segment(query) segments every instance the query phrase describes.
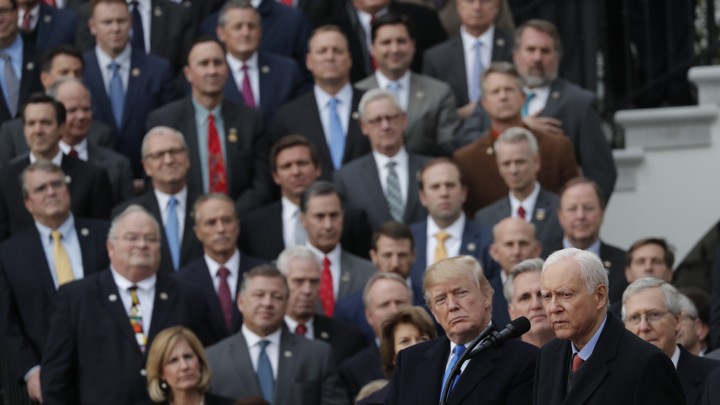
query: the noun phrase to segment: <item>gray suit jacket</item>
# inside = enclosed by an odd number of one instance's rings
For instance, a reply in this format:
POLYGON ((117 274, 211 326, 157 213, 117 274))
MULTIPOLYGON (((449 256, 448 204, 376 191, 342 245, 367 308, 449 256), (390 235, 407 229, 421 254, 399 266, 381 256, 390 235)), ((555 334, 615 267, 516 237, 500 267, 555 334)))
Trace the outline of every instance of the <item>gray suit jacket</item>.
POLYGON ((127 157, 118 153, 111 149, 97 145, 93 141, 89 140, 87 144, 88 157, 88 161, 106 170, 111 184, 115 205, 130 199, 134 196, 133 183, 133 176, 131 164, 127 157))
MULTIPOLYGON (((430 156, 449 155, 453 149, 455 132, 460 124, 460 120, 456 110, 456 102, 451 88, 445 83, 431 77, 411 72, 407 111, 408 124, 405 134, 405 145, 409 151, 430 156)), ((357 88, 367 91, 379 87, 376 77, 374 74, 355 84, 357 88)))
MULTIPOLYGON (((368 154, 345 165, 334 173, 334 181, 342 195, 355 206, 365 210, 371 228, 375 230, 384 223, 392 219, 385 195, 383 191, 376 162, 372 153, 368 154)), ((405 210, 403 217, 403 222, 409 224, 420 221, 427 216, 427 210, 420 204, 416 182, 416 174, 430 157, 409 153, 408 162, 408 193, 404 196, 405 210)))
MULTIPOLYGON (((320 340, 311 340, 291 333, 283 328, 281 335, 274 404, 315 405, 348 404, 347 396, 340 384, 330 346, 320 340)), ((213 393, 233 398, 240 398, 252 396, 262 396, 252 363, 247 343, 241 331, 208 348, 206 352, 213 377, 211 391, 213 393)))
MULTIPOLYGON (((29 150, 24 136, 23 125, 21 118, 16 118, 2 124, 0 128, 0 167, 6 166, 16 157, 29 153, 29 150)), ((101 146, 112 148, 114 147, 114 140, 111 133, 111 128, 101 122, 93 121, 87 139, 92 141, 101 146)))
POLYGON ((353 293, 363 291, 367 282, 372 276, 376 270, 373 264, 367 260, 349 253, 343 250, 341 253, 341 276, 339 290, 337 296, 336 301, 353 293))

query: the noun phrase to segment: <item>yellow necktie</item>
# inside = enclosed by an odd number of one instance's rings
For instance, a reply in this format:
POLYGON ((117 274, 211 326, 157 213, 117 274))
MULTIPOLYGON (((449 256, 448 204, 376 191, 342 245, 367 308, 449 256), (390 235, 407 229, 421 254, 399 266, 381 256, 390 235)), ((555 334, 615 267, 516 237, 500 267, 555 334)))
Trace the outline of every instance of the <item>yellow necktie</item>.
POLYGON ((53 240, 53 253, 55 269, 58 285, 59 286, 74 280, 70 260, 66 250, 61 242, 61 233, 57 230, 51 230, 51 236, 53 240))
POLYGON ((445 242, 451 235, 444 231, 440 231, 435 235, 437 239, 437 245, 435 251, 433 264, 448 257, 447 251, 445 246, 445 242))

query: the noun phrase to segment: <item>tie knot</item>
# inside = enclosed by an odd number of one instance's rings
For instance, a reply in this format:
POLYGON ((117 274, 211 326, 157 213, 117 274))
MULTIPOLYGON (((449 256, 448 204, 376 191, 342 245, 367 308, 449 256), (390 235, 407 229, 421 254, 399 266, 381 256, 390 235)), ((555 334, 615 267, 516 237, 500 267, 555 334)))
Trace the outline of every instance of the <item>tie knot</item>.
POLYGON ((178 201, 176 197, 172 196, 171 196, 168 201, 168 208, 170 209, 174 209, 177 205, 178 201))
POLYGON ((129 3, 135 8, 137 8, 139 5, 139 1, 135 0, 133 0, 129 3))
POLYGON ((474 46, 473 44, 474 49, 479 50, 481 49, 483 45, 482 41, 478 39, 478 40, 475 41, 474 46))
POLYGON ((225 267, 220 267, 217 271, 217 275, 223 280, 227 278, 230 273, 228 269, 225 267))
POLYGON ((323 264, 325 267, 329 267, 331 263, 331 262, 327 256, 323 258, 323 264))
POLYGON ((210 113, 209 115, 208 113, 208 122, 213 125, 215 125, 215 119, 214 114, 210 113))
POLYGON ((120 65, 116 62, 112 61, 108 66, 109 69, 114 73, 119 71, 120 67, 120 65))
POLYGON ((307 331, 307 326, 303 323, 298 323, 295 329, 296 334, 298 334, 304 336, 306 335, 307 331))
POLYGON ((127 289, 131 294, 135 294, 138 289, 138 287, 137 285, 133 285, 127 288, 127 289))
POLYGON ((442 243, 450 237, 450 234, 444 231, 438 231, 440 232, 436 233, 436 238, 438 239, 439 243, 442 243))
POLYGON ((266 347, 270 344, 270 341, 266 340, 261 340, 258 344, 262 352, 263 351, 267 348, 266 347))
POLYGON ((390 161, 386 163, 386 167, 390 170, 393 170, 397 166, 397 162, 390 160, 392 161, 390 161))
POLYGON ((4 61, 5 63, 9 63, 11 60, 10 54, 3 52, 1 53, 0 54, 0 59, 4 61))
POLYGON ((328 107, 332 109, 335 109, 339 103, 339 100, 336 98, 331 98, 328 103, 328 107))
POLYGON ((243 64, 241 68, 242 72, 246 74, 247 74, 249 68, 247 64, 243 64))
POLYGON ((51 230, 51 234, 50 232, 51 238, 55 241, 60 241, 58 240, 62 239, 62 235, 59 230, 55 229, 56 230, 51 230))
POLYGON ((400 83, 396 81, 392 81, 388 83, 388 89, 392 91, 396 91, 400 89, 401 87, 400 83))

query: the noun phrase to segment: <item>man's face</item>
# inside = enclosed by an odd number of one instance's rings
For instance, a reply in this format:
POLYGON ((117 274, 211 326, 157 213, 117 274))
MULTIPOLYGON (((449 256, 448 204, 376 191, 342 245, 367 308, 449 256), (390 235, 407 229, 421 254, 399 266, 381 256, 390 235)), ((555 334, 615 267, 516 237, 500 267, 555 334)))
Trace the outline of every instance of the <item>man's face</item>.
POLYGON ((278 277, 255 276, 248 281, 245 291, 238 295, 238 307, 243 316, 243 323, 249 330, 262 337, 266 336, 276 331, 281 327, 287 304, 287 299, 285 287, 282 279, 278 277))
POLYGON ((227 11, 225 15, 226 21, 224 25, 217 27, 217 34, 219 38, 225 45, 228 53, 241 60, 247 60, 258 49, 260 41, 261 33, 260 21, 256 11, 252 9, 245 9, 235 8, 227 11))
POLYGON ((217 199, 209 199, 198 206, 195 212, 195 224, 194 228, 196 236, 203 246, 204 252, 212 257, 215 256, 224 256, 232 254, 236 249, 236 244, 240 229, 240 225, 236 213, 234 205, 228 201, 217 199))
POLYGON ((604 217, 604 213, 597 195, 592 185, 586 184, 578 184, 566 190, 561 197, 558 213, 558 218, 565 235, 571 243, 583 245, 592 243, 599 238, 599 233, 604 217))
POLYGON ((518 119, 520 116, 525 97, 524 93, 515 77, 509 74, 496 72, 488 74, 482 84, 483 90, 483 94, 481 98, 481 104, 493 121, 502 121, 500 122, 518 119))
POLYGON ((88 135, 92 122, 92 110, 89 93, 81 84, 69 82, 58 86, 56 100, 63 104, 66 110, 66 129, 63 138, 68 141, 68 144, 74 145, 82 141, 88 135))
POLYGON ((53 173, 40 170, 35 170, 27 173, 25 178, 27 195, 24 202, 25 207, 32 216, 34 220, 43 224, 48 225, 67 218, 70 212, 70 195, 62 172, 53 173))
POLYGON ((493 23, 499 11, 499 0, 456 0, 456 8, 461 21, 468 31, 474 35, 478 36, 486 31, 493 23))
POLYGON ((391 272, 399 275, 404 278, 408 278, 412 266, 415 260, 415 251, 412 246, 412 242, 408 239, 395 239, 382 235, 378 239, 376 245, 376 249, 370 250, 370 257, 377 270, 383 272, 391 272))
POLYGON ((389 6, 390 0, 352 0, 353 7, 359 10, 370 14, 374 14, 383 9, 389 6))
POLYGON ((424 172, 422 176, 423 187, 419 194, 422 205, 426 207, 431 217, 437 221, 439 220, 452 222, 459 217, 466 198, 466 189, 460 182, 460 174, 456 167, 448 163, 440 163, 427 168, 424 172))
POLYGON ((707 337, 708 330, 702 323, 700 319, 692 317, 684 313, 680 316, 680 324, 677 336, 677 343, 682 345, 685 348, 690 351, 695 348, 702 349, 703 345, 701 341, 707 337))
POLYGON ((129 41, 129 37, 131 26, 129 10, 127 5, 116 3, 98 3, 95 7, 94 11, 88 22, 91 33, 95 36, 96 43, 105 52, 112 56, 116 56, 124 50, 129 41))
POLYGON ((648 277, 655 277, 671 283, 673 274, 672 269, 667 266, 664 258, 665 252, 661 246, 653 243, 649 243, 636 248, 632 253, 632 260, 627 265, 625 269, 626 278, 630 284, 639 278, 648 277))
POLYGON ((388 72, 387 76, 401 76, 408 70, 415 54, 415 43, 410 36, 404 24, 395 24, 393 25, 384 25, 377 30, 375 39, 372 44, 371 52, 376 62, 379 69, 384 73, 388 72))
POLYGON ((444 330, 451 341, 460 344, 468 342, 478 335, 489 322, 491 317, 491 297, 486 296, 472 277, 470 273, 466 275, 453 278, 437 283, 425 292, 430 300, 430 309, 436 320, 444 330))
POLYGON ((24 113, 24 136, 30 150, 36 157, 42 157, 51 158, 56 154, 59 149, 59 141, 65 125, 59 126, 57 120, 56 111, 52 104, 46 103, 35 103, 26 105, 24 113))
POLYGON ((642 290, 628 297, 624 305, 625 315, 625 327, 631 332, 662 350, 668 357, 672 356, 676 347, 676 336, 680 328, 680 322, 679 317, 669 312, 661 289, 657 287, 642 290))
POLYGON ((581 274, 579 266, 573 259, 567 258, 558 261, 552 265, 545 268, 541 276, 541 292, 545 309, 550 322, 557 338, 571 341, 581 348, 592 338, 596 328, 605 316, 607 304, 607 286, 599 285, 595 291, 588 291, 587 285, 581 274))
POLYGON ((513 296, 511 301, 508 305, 508 309, 511 319, 515 319, 521 316, 527 317, 531 323, 531 328, 534 333, 540 333, 553 330, 551 326, 544 308, 540 288, 540 271, 528 271, 517 275, 513 280, 513 296))
POLYGON ((70 78, 81 79, 83 72, 83 66, 81 60, 73 56, 66 54, 59 54, 53 58, 51 65, 50 71, 46 72, 45 71, 41 72, 41 80, 44 88, 46 89, 59 79, 64 78, 70 78))
POLYGON ((302 213, 301 220, 307 231, 308 236, 308 240, 311 244, 322 252, 327 253, 334 249, 339 241, 342 234, 343 218, 343 211, 339 197, 335 194, 311 196, 307 203, 306 212, 302 213))
POLYGON ((505 183, 511 191, 527 191, 531 190, 536 180, 536 176, 540 169, 540 161, 538 156, 532 154, 529 143, 525 141, 519 142, 501 142, 496 149, 496 156, 499 172, 505 183))
POLYGON ((367 296, 367 305, 365 309, 366 318, 378 338, 380 335, 380 328, 384 320, 391 315, 395 314, 401 309, 411 305, 411 297, 407 286, 395 280, 383 279, 379 279, 372 284, 367 296))
POLYGON ((217 43, 210 41, 197 44, 191 49, 188 59, 188 64, 184 69, 184 73, 186 78, 192 87, 193 95, 200 96, 217 96, 222 94, 228 75, 228 70, 223 50, 217 43))
POLYGON ((146 148, 142 162, 145 172, 152 180, 154 184, 162 185, 175 184, 184 182, 190 166, 189 161, 188 153, 182 142, 175 134, 167 132, 158 132, 153 134, 146 144, 146 148))
POLYGON ((276 169, 272 173, 273 180, 280 188, 283 196, 296 199, 300 198, 305 189, 317 179, 321 174, 321 167, 313 162, 310 150, 307 146, 302 145, 298 145, 283 149, 276 155, 276 169))
POLYGON ((313 75, 315 82, 330 82, 343 83, 348 81, 350 70, 352 63, 346 39, 341 33, 333 31, 320 32, 313 36, 309 44, 310 47, 306 59, 306 64, 308 69, 313 75))
POLYGON ((527 86, 532 88, 547 85, 557 77, 559 57, 552 36, 546 33, 531 27, 524 29, 520 41, 513 55, 515 65, 523 78, 527 86))
POLYGON ((289 261, 287 265, 287 278, 290 292, 288 301, 287 314, 292 318, 296 320, 306 320, 312 317, 317 306, 319 294, 319 288, 321 272, 319 265, 316 261, 304 258, 296 258, 289 261))
POLYGON ((17 8, 13 8, 12 4, 10 0, 0 0, 0 47, 6 48, 14 42, 18 32, 18 13, 17 8))
POLYGON ((128 214, 117 223, 115 236, 107 241, 107 248, 111 264, 116 271, 131 281, 139 281, 150 277, 157 271, 161 257, 160 248, 160 234, 156 223, 147 214, 140 212, 134 212, 128 214))
POLYGON ((369 138, 372 149, 386 156, 394 156, 403 146, 403 138, 404 132, 407 126, 407 118, 405 113, 398 107, 394 101, 388 98, 379 98, 366 104, 362 120, 360 121, 362 132, 369 138))
POLYGON ((540 244, 536 239, 532 227, 523 220, 518 218, 509 218, 504 220, 496 225, 495 232, 495 239, 490 249, 490 253, 492 257, 501 267, 507 276, 517 264, 524 260, 538 257, 541 252, 541 248, 540 244))

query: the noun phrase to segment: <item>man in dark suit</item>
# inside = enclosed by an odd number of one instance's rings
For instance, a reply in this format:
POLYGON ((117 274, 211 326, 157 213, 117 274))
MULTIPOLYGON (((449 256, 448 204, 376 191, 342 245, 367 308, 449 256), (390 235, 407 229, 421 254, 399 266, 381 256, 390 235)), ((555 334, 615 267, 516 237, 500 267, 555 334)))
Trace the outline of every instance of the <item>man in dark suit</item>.
POLYGON ((372 152, 345 165, 334 174, 335 184, 346 199, 365 211, 372 229, 376 229, 387 221, 392 220, 408 224, 422 220, 428 213, 420 203, 417 190, 414 186, 414 181, 419 170, 429 157, 408 152, 404 146, 403 133, 407 126, 407 116, 398 105, 394 95, 389 90, 373 89, 364 94, 360 102, 361 129, 370 141, 372 152))
POLYGON ((508 196, 501 199, 475 213, 475 220, 488 227, 492 227, 504 218, 511 217, 522 219, 535 226, 535 235, 545 249, 541 256, 546 257, 553 252, 546 249, 557 245, 562 239, 563 232, 557 218, 557 211, 559 203, 559 196, 542 188, 537 181, 537 174, 540 170, 542 163, 538 154, 538 146, 536 138, 526 128, 514 127, 506 130, 495 140, 494 149, 497 163, 498 171, 509 191, 508 196))
POLYGON ((263 113, 264 127, 269 128, 278 109, 299 94, 304 81, 301 72, 295 60, 285 56, 259 50, 261 38, 261 18, 259 12, 246 0, 229 1, 221 10, 216 33, 226 49, 226 58, 230 72, 224 91, 225 98, 259 110, 263 113))
POLYGON ((24 0, 18 2, 19 6, 19 28, 24 40, 33 45, 38 52, 42 52, 60 45, 67 44, 73 44, 75 41, 75 31, 77 24, 77 14, 73 11, 60 9, 48 5, 39 0, 24 0))
POLYGON ((304 338, 288 331, 283 322, 288 300, 288 287, 287 282, 280 271, 269 265, 261 265, 245 273, 238 297, 237 304, 243 316, 243 326, 239 332, 208 348, 207 355, 213 378, 211 392, 233 398, 261 396, 269 403, 306 405, 327 404, 347 404, 346 394, 339 382, 330 346, 318 340, 304 338))
POLYGON ((424 54, 423 65, 423 73, 430 76, 448 83, 453 90, 458 109, 458 113, 461 119, 467 118, 475 109, 483 92, 480 79, 484 71, 492 62, 512 60, 512 36, 496 27, 494 23, 500 7, 500 0, 483 1, 463 0, 454 0, 462 25, 459 36, 448 40, 430 49, 424 54))
POLYGON ((116 150, 129 158, 133 166, 133 174, 137 180, 142 177, 141 156, 141 144, 147 118, 151 111, 173 100, 175 96, 175 92, 170 65, 166 60, 132 48, 130 41, 131 18, 126 0, 104 0, 91 3, 91 12, 89 22, 90 29, 98 45, 84 53, 85 68, 83 80, 90 91, 93 101, 93 116, 98 120, 113 128, 116 150), (109 22, 117 23, 117 33, 115 25, 109 22))
POLYGON ((60 135, 65 131, 66 112, 63 105, 51 97, 38 93, 31 96, 23 107, 22 114, 25 138, 30 150, 29 154, 14 160, 11 164, 0 171, 0 240, 8 237, 33 223, 32 218, 24 206, 21 186, 19 179, 23 170, 36 160, 48 160, 61 167, 66 175, 65 180, 69 186, 72 201, 71 206, 73 214, 78 217, 108 219, 112 208, 112 195, 108 178, 105 170, 94 165, 72 157, 63 155, 59 146, 60 135))
MULTIPOLYGON (((319 178, 321 171, 319 154, 316 147, 301 135, 287 135, 276 142, 270 150, 270 169, 274 182, 280 187, 281 199, 268 205, 245 214, 241 218, 242 227, 246 231, 240 233, 239 246, 243 252, 268 260, 275 260, 284 248, 305 244, 307 240, 307 233, 300 220, 300 204, 304 190, 319 178)), ((341 242, 344 249, 355 255, 367 258, 370 247, 371 230, 364 210, 345 205, 344 210, 343 230, 341 242)))
POLYGON ((212 316, 211 322, 222 339, 238 332, 242 323, 241 315, 234 304, 240 282, 244 274, 256 266, 267 262, 242 253, 237 248, 237 238, 240 231, 240 225, 232 200, 224 194, 210 194, 201 196, 195 201, 192 216, 195 222, 194 231, 197 238, 203 246, 204 255, 183 266, 177 274, 177 278, 202 290, 207 300, 212 316))
POLYGON ((634 242, 629 248, 627 252, 627 261, 625 267, 625 278, 629 284, 643 277, 654 277, 670 283, 673 278, 673 269, 675 258, 671 245, 663 238, 650 237, 640 239, 634 242))
POLYGON ((653 277, 643 277, 631 283, 627 288, 623 296, 622 316, 627 329, 642 339, 654 345, 670 358, 676 368, 683 390, 687 404, 692 405, 700 404, 708 374, 720 366, 720 361, 703 358, 694 355, 678 344, 677 333, 681 327, 682 307, 680 301, 681 296, 677 289, 666 281, 653 277))
POLYGON ((284 319, 289 330, 310 339, 322 340, 331 346, 334 360, 339 364, 365 347, 365 343, 359 329, 348 323, 315 313, 319 303, 319 293, 321 273, 321 265, 314 253, 303 245, 286 248, 279 256, 277 262, 277 267, 287 279, 289 290, 288 303, 284 319))
POLYGON ((539 348, 556 338, 543 304, 542 296, 540 292, 540 283, 541 273, 544 261, 540 258, 526 259, 514 266, 507 279, 502 286, 502 291, 507 304, 510 319, 516 319, 523 316, 529 319, 531 327, 529 331, 521 336, 522 340, 539 348))
POLYGON ((100 271, 108 266, 107 252, 102 242, 109 229, 109 222, 76 218, 70 212, 70 194, 64 179, 65 175, 59 167, 47 161, 39 161, 27 167, 23 172, 23 189, 25 206, 32 216, 35 224, 16 234, 0 246, 0 296, 2 300, 3 316, 1 321, 4 332, 3 351, 10 367, 11 377, 8 389, 20 382, 25 383, 30 399, 40 400, 40 365, 52 307, 58 286, 100 271), (60 237, 53 237, 56 231, 60 237))
MULTIPOLYGON (((485 70, 482 77, 483 93, 480 102, 492 121, 490 130, 467 145, 454 152, 453 159, 459 166, 468 183, 468 200, 464 207, 467 215, 474 215, 477 210, 485 207, 508 195, 509 190, 498 170, 498 163, 494 156, 494 143, 503 132, 512 127, 523 127, 521 111, 525 100, 521 78, 513 65, 507 62, 495 62, 485 70)), ((533 133, 537 141, 541 165, 537 177, 541 186, 552 192, 558 193, 567 181, 580 175, 571 143, 567 137, 539 131, 533 133)))
MULTIPOLYGON (((162 225, 161 234, 161 252, 159 273, 172 273, 193 260, 202 256, 202 247, 193 231, 192 207, 197 194, 187 187, 186 179, 190 164, 185 139, 181 133, 169 127, 155 127, 146 134, 142 147, 144 168, 152 187, 143 195, 126 203, 139 205, 146 209, 162 225)), ((120 208, 114 210, 119 213, 120 208)))
POLYGON ((488 278, 495 274, 497 266, 489 254, 489 247, 492 241, 491 229, 467 219, 462 210, 462 206, 466 199, 467 189, 458 167, 447 158, 436 158, 426 163, 418 174, 421 203, 428 209, 428 216, 426 220, 410 225, 418 257, 411 270, 411 282, 414 294, 423 297, 423 278, 426 268, 442 259, 462 255, 471 255, 480 262, 488 278))
POLYGON ((190 164, 194 169, 188 175, 188 187, 195 193, 221 192, 227 194, 236 201, 237 208, 240 213, 259 207, 270 200, 272 192, 267 164, 267 146, 262 130, 262 121, 260 113, 246 106, 224 99, 223 91, 228 75, 224 52, 220 44, 210 39, 200 39, 192 46, 184 72, 192 88, 192 95, 169 104, 153 112, 147 122, 148 127, 163 125, 177 129, 185 136, 190 156, 190 164))
POLYGON ((533 404, 605 404, 609 403, 640 404, 684 404, 685 400, 678 376, 669 358, 659 350, 626 330, 622 322, 608 312, 608 279, 606 270, 599 258, 593 253, 572 248, 553 253, 545 262, 541 277, 541 291, 548 317, 558 338, 548 343, 541 349, 535 374, 533 404))
POLYGON ((207 321, 208 311, 205 299, 198 291, 157 271, 160 258, 160 226, 147 211, 138 206, 130 206, 113 220, 106 244, 110 260, 110 269, 64 286, 59 290, 46 342, 42 363, 41 384, 44 404, 123 404, 138 403, 148 399, 145 365, 147 353, 156 335, 167 327, 181 325, 192 329, 205 345, 215 340, 207 321))
POLYGON ((424 290, 427 303, 435 318, 445 331, 446 336, 418 344, 402 351, 397 355, 394 373, 386 403, 391 404, 439 403, 441 399, 441 393, 447 385, 448 403, 459 404, 502 403, 531 403, 533 373, 535 366, 537 349, 531 345, 516 339, 507 341, 503 345, 489 349, 470 359, 457 378, 448 378, 449 371, 458 361, 468 344, 488 328, 492 329, 491 314, 493 290, 483 273, 480 263, 472 257, 461 256, 441 261, 429 267, 424 280, 424 290))
POLYGON ((334 171, 350 161, 371 152, 369 142, 362 134, 358 121, 357 109, 362 93, 351 86, 349 73, 352 63, 348 48, 347 37, 335 26, 323 26, 315 30, 311 39, 307 56, 307 66, 313 76, 315 84, 313 91, 299 97, 282 107, 276 115, 274 126, 270 133, 272 139, 276 140, 288 134, 301 134, 310 140, 319 149, 322 165, 321 175, 324 180, 331 180, 334 171))

